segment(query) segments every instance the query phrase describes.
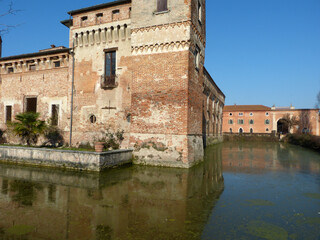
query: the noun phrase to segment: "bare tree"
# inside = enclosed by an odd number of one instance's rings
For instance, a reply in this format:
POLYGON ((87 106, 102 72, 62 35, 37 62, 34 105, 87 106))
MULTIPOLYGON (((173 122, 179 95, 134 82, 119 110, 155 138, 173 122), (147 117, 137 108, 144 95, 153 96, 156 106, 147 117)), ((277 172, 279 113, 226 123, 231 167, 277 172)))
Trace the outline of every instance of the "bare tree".
POLYGON ((301 134, 311 133, 312 129, 311 122, 310 111, 306 110, 307 111, 301 111, 300 115, 299 115, 298 132, 301 134))
MULTIPOLYGON (((10 0, 6 8, 4 7, 1 8, 0 13, 0 35, 2 35, 9 32, 12 28, 16 27, 16 25, 13 25, 1 22, 3 18, 9 15, 17 15, 15 14, 21 10, 18 10, 14 9, 12 0, 11 2, 10 0)), ((0 0, 0 5, 4 6, 4 3, 2 3, 1 4, 2 0, 0 0)))
POLYGON ((317 96, 317 102, 315 107, 319 109, 320 107, 320 90, 317 96))
POLYGON ((289 112, 288 114, 285 114, 282 119, 285 120, 285 121, 287 124, 289 132, 290 132, 291 129, 295 126, 299 125, 299 121, 297 117, 295 116, 290 116, 289 112))

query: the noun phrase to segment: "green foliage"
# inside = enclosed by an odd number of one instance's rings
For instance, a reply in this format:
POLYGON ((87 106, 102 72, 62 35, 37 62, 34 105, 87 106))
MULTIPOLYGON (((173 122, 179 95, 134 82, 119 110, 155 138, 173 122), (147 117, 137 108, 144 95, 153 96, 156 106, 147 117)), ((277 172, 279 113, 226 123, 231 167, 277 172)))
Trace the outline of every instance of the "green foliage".
POLYGON ((285 142, 296 145, 300 145, 300 146, 316 150, 320 152, 320 137, 307 134, 289 134, 284 138, 284 142, 285 142))
POLYGON ((119 149, 121 144, 121 143, 124 139, 123 134, 124 136, 124 130, 118 130, 114 133, 110 132, 108 128, 107 130, 106 135, 106 141, 105 148, 108 149, 114 149, 112 150, 119 149))
POLYGON ((46 122, 38 119, 40 114, 31 112, 27 112, 25 113, 21 113, 16 115, 15 120, 17 121, 8 124, 9 128, 13 131, 14 134, 20 137, 23 142, 26 142, 28 146, 31 146, 31 144, 36 144, 40 135, 43 134, 47 127, 46 122))
POLYGON ((100 138, 95 140, 95 142, 104 142, 105 148, 108 150, 114 150, 119 149, 121 144, 124 139, 124 130, 119 130, 119 129, 115 132, 111 132, 108 128, 107 130, 104 137, 100 138))
POLYGON ((61 130, 56 126, 54 126, 51 124, 49 124, 46 128, 44 132, 44 135, 47 140, 43 145, 49 147, 59 147, 63 146, 64 142, 64 141, 61 130))

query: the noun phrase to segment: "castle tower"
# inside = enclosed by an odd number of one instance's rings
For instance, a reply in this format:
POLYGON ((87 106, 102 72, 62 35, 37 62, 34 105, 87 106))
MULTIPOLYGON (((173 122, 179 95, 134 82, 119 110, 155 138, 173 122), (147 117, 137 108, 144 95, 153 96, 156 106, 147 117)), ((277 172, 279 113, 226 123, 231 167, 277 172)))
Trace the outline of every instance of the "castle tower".
POLYGON ((203 156, 203 95, 204 67, 203 69, 206 36, 205 29, 205 0, 132 0, 132 7, 131 25, 132 33, 131 37, 132 59, 132 78, 131 111, 132 117, 130 135, 130 144, 135 147, 136 162, 151 165, 178 167, 188 168, 202 160, 203 156))

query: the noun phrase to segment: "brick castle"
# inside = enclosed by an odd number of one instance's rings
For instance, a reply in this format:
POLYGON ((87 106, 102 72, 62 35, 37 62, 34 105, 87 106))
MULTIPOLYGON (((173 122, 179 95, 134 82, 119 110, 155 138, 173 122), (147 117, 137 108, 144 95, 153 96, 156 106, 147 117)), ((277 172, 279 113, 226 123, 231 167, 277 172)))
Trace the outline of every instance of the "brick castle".
POLYGON ((206 0, 119 0, 68 12, 70 19, 62 22, 70 31, 68 48, 52 46, 38 52, 0 58, 0 113, 1 129, 6 129, 6 123, 13 120, 16 114, 27 111, 40 113, 42 119, 50 119, 63 131, 66 142, 72 132, 72 146, 88 142, 92 142, 103 135, 108 128, 112 131, 124 130, 125 137, 122 148, 135 148, 135 162, 142 164, 188 168, 202 160, 205 146, 222 139, 222 112, 225 100, 225 96, 212 79, 204 66, 206 39, 206 0))

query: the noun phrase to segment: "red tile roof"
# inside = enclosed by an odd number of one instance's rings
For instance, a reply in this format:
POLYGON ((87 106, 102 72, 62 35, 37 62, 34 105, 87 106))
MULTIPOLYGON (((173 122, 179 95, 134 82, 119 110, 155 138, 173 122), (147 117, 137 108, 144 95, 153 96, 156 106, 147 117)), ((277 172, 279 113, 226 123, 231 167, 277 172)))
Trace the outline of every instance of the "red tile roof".
POLYGON ((225 112, 242 111, 270 111, 271 109, 272 108, 262 105, 227 105, 229 106, 224 106, 224 107, 223 111, 225 112))

